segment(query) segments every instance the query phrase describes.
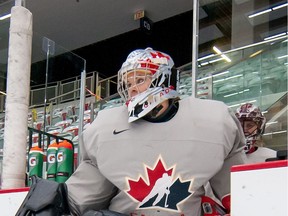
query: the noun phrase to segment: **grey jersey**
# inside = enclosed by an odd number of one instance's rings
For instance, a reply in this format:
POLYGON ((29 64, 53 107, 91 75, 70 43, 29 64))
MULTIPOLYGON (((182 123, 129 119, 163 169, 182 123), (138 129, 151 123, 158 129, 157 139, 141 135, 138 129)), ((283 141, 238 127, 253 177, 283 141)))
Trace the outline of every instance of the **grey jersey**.
POLYGON ((81 149, 82 161, 77 169, 67 182, 70 207, 73 214, 80 215, 88 209, 108 209, 133 216, 151 216, 155 215, 164 216, 176 215, 187 216, 201 216, 201 197, 204 193, 203 186, 209 181, 216 196, 220 199, 230 193, 230 166, 238 164, 243 164, 245 159, 243 148, 245 143, 244 136, 240 124, 224 103, 216 101, 188 98, 179 101, 179 109, 176 115, 168 122, 158 123, 151 123, 141 119, 129 124, 126 106, 101 111, 95 120, 82 134, 81 149))
POLYGON ((264 147, 258 147, 257 150, 251 153, 247 154, 247 163, 251 164, 254 163, 258 163, 265 162, 266 159, 271 158, 276 158, 277 156, 277 152, 274 150, 264 147))

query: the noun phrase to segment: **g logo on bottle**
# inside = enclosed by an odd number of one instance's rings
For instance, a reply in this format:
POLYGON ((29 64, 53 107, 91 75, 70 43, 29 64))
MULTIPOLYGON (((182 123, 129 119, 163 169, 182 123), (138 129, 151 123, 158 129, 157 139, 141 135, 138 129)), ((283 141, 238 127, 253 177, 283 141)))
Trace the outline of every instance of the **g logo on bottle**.
POLYGON ((55 154, 53 153, 54 154, 50 154, 47 159, 49 164, 50 162, 52 164, 56 162, 55 154))
POLYGON ((33 156, 29 158, 29 166, 33 167, 37 165, 37 160, 35 156, 33 156))
POLYGON ((57 157, 57 162, 62 162, 63 160, 63 152, 58 152, 57 157))

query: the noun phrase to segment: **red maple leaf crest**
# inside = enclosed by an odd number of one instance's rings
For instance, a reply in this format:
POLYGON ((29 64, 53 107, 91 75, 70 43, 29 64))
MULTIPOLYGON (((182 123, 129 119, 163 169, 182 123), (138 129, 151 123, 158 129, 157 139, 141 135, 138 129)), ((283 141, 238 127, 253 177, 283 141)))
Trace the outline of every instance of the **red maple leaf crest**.
POLYGON ((164 173, 167 173, 169 177, 170 176, 172 175, 173 168, 172 168, 168 170, 165 168, 162 162, 161 158, 160 158, 157 163, 153 170, 148 167, 146 167, 148 179, 147 185, 145 182, 143 178, 141 176, 138 181, 133 180, 129 179, 128 182, 130 189, 130 190, 126 192, 129 194, 137 200, 141 202, 149 193, 152 189, 154 186, 156 181, 163 176, 164 173))
POLYGON ((165 58, 168 60, 171 58, 169 56, 164 54, 160 52, 156 52, 156 53, 151 52, 151 54, 153 58, 159 57, 162 58, 160 57, 165 58))
POLYGON ((144 68, 150 71, 151 71, 152 74, 155 74, 159 67, 160 66, 154 63, 151 63, 153 62, 149 59, 146 60, 142 61, 140 61, 140 64, 141 68, 144 68))

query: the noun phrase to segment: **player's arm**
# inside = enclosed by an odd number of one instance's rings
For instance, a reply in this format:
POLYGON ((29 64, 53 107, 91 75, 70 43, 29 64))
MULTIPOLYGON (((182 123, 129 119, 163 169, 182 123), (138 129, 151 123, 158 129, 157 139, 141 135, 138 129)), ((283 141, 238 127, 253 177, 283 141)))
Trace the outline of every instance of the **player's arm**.
POLYGON ((117 192, 117 188, 102 175, 99 171, 96 165, 89 161, 86 160, 81 162, 77 169, 73 174, 67 181, 66 183, 68 190, 68 201, 70 209, 72 215, 83 215, 86 211, 91 210, 99 210, 108 209, 110 201, 114 197, 117 192))
POLYGON ((211 178, 210 183, 216 197, 221 200, 222 204, 229 212, 230 210, 230 170, 232 166, 246 163, 246 156, 243 150, 245 143, 245 139, 240 123, 233 113, 228 109, 226 114, 225 114, 223 119, 224 123, 223 130, 224 134, 225 146, 226 157, 222 167, 216 175, 211 178))
POLYGON ((76 170, 72 175, 66 182, 68 190, 68 202, 70 210, 72 215, 83 215, 86 211, 91 210, 99 210, 108 209, 111 200, 117 192, 117 188, 108 180, 104 177, 98 168, 96 161, 91 159, 91 157, 95 157, 95 155, 91 155, 89 148, 97 148, 97 146, 92 138, 91 133, 95 133, 95 129, 94 129, 91 124, 90 128, 86 129, 82 135, 79 140, 80 142, 81 151, 80 151, 82 160, 76 170))

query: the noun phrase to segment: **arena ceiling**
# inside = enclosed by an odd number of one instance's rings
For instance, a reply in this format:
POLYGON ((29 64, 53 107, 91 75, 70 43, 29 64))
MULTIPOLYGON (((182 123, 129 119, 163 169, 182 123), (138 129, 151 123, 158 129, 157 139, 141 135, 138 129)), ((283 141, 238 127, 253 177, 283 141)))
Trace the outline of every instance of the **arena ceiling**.
MULTIPOLYGON (((45 0, 25 0, 25 7, 31 11, 33 15, 33 26, 34 38, 44 36, 52 40, 69 50, 74 50, 133 30, 139 28, 139 20, 134 21, 134 13, 140 10, 144 10, 147 17, 155 22, 157 22, 192 10, 193 0, 179 0, 175 1, 159 0, 108 0, 45 0)), ((7 52, 9 23, 9 19, 0 22, 0 54, 7 52)), ((7 13, 15 3, 15 1, 0 0, 0 15, 7 13)), ((201 2, 202 6, 219 0, 205 0, 201 2)))
MULTIPOLYGON (((155 23, 159 23, 174 19, 174 22, 177 28, 166 27, 164 37, 176 36, 177 32, 172 34, 169 30, 178 31, 182 27, 190 30, 182 34, 187 38, 184 47, 177 48, 177 52, 171 49, 166 51, 174 55, 175 59, 179 66, 191 61, 192 21, 192 10, 193 0, 176 0, 178 1, 166 0, 96 0, 25 0, 25 7, 31 11, 33 15, 33 54, 32 62, 35 63, 45 59, 45 53, 37 53, 42 50, 40 39, 44 36, 52 40, 57 44, 68 50, 76 51, 76 53, 88 61, 88 71, 96 70, 115 73, 115 68, 106 68, 107 64, 113 65, 113 62, 105 63, 105 68, 99 64, 104 61, 98 58, 98 65, 94 65, 95 57, 100 50, 94 45, 100 42, 111 41, 110 38, 127 34, 139 29, 139 20, 135 21, 133 16, 136 11, 145 10, 145 15, 155 23), (187 59, 183 60, 183 52, 186 52, 187 59), (178 18, 184 14, 184 19, 179 20, 178 18), (185 21, 185 25, 181 26, 185 21)), ((200 5, 199 16, 201 27, 199 35, 199 43, 202 50, 208 50, 215 41, 228 45, 226 50, 231 49, 231 0, 200 0, 200 5)), ((5 67, 8 56, 9 19, 0 21, 0 71, 5 67)), ((0 16, 4 13, 9 12, 15 1, 0 0, 0 16)), ((178 37, 178 44, 172 39, 160 48, 179 45, 182 38, 178 37)), ((122 60, 120 55, 116 54, 117 50, 110 48, 109 52, 113 54, 116 58, 114 63, 122 60)), ((117 43, 125 43, 134 39, 136 34, 130 34, 133 35, 117 43)), ((249 0, 235 0, 235 4, 243 4, 249 2, 249 0)), ((251 25, 261 24, 262 19, 254 20, 258 23, 251 23, 251 25)), ((122 52, 126 54, 128 50, 123 49, 123 45, 121 46, 122 52)), ((282 15, 278 11, 275 17, 282 15)), ((155 43, 160 43, 161 41, 155 39, 155 43)), ((105 51, 107 51, 107 42, 105 45, 105 51)), ((276 0, 275 1, 280 2, 283 0, 276 0)), ((201 54, 209 54, 204 52, 201 54)))

